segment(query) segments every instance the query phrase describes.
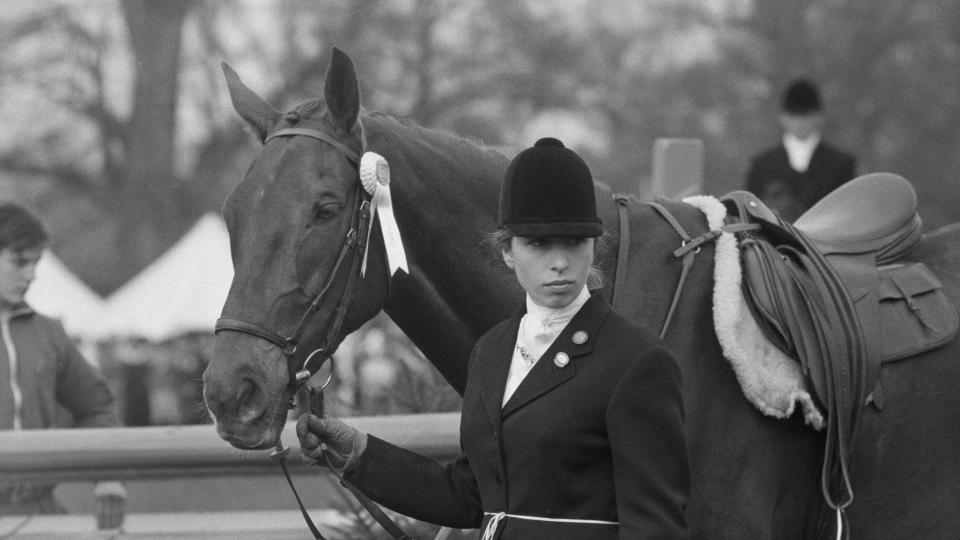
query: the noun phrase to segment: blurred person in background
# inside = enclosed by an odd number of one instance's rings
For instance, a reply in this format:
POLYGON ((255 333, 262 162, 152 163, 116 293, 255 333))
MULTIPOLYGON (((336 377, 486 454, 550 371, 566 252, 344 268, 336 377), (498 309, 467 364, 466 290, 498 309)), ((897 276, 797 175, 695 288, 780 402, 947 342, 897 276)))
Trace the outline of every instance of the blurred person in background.
MULTIPOLYGON (((35 277, 36 266, 48 242, 48 235, 42 223, 26 209, 11 203, 0 203, 0 364, 0 430, 26 430, 73 427, 84 428, 99 428, 120 426, 120 420, 114 396, 97 369, 83 357, 58 321, 36 313, 25 303, 24 295, 35 277), (63 425, 63 410, 69 413, 73 424, 63 425)), ((0 484, 0 515, 58 514, 67 512, 54 495, 55 485, 17 482, 10 484, 0 484)), ((107 529, 119 527, 123 519, 126 494, 123 485, 117 482, 100 482, 93 486, 99 527, 107 529)))
POLYGON ((762 152, 753 158, 746 178, 746 188, 778 213, 784 221, 792 222, 827 194, 856 176, 856 162, 855 157, 825 142, 822 137, 824 114, 819 90, 811 81, 801 78, 791 82, 783 93, 779 122, 784 134, 779 144, 762 152))

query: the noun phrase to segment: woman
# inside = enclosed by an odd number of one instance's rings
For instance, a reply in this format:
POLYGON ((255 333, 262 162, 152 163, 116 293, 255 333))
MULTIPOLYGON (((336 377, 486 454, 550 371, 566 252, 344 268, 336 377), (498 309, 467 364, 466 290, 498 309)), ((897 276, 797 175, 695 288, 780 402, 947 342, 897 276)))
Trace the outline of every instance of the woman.
POLYGON ((494 327, 479 340, 471 355, 461 421, 461 456, 446 466, 358 431, 335 419, 303 416, 297 425, 302 451, 309 458, 322 459, 320 442, 324 442, 347 478, 373 499, 398 512, 425 521, 458 528, 482 528, 482 538, 625 539, 687 537, 684 514, 689 480, 683 425, 680 371, 674 359, 654 334, 613 312, 600 291, 588 292, 587 283, 593 262, 595 241, 604 231, 597 214, 591 173, 582 159, 556 139, 546 138, 520 153, 507 168, 501 192, 497 241, 501 255, 526 292, 526 310, 494 327))

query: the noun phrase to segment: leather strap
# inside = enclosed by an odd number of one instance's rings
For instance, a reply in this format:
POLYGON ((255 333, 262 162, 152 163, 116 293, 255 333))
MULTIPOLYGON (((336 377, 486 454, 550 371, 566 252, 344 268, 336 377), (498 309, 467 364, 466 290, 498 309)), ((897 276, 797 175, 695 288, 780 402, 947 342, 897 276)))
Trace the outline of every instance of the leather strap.
POLYGON ((614 199, 618 210, 619 231, 617 259, 614 282, 611 292, 611 307, 616 309, 619 305, 626 287, 627 269, 627 265, 629 253, 630 237, 629 217, 628 212, 629 201, 625 196, 619 195, 614 195, 614 199))
POLYGON ((286 457, 289 452, 289 447, 284 447, 278 438, 276 450, 270 455, 279 462, 283 473, 290 488, 294 495, 305 522, 316 540, 326 540, 313 522, 302 501, 289 473, 286 463, 286 457))
POLYGON ((215 333, 224 330, 230 330, 248 334, 258 337, 273 344, 282 349, 286 350, 290 345, 289 340, 270 330, 237 318, 221 317, 216 322, 216 326, 215 333))
POLYGON ((329 469, 345 488, 347 488, 374 519, 396 540, 411 540, 411 537, 404 532, 380 507, 345 478, 331 463, 327 454, 326 446, 322 444, 324 459, 329 469))
MULTIPOLYGON (((350 491, 357 500, 378 523, 396 540, 411 540, 410 536, 405 533, 382 509, 351 483, 345 479, 340 471, 331 462, 328 454, 329 450, 325 444, 321 443, 323 458, 330 472, 339 480, 341 484, 350 491)), ((289 486, 294 495, 302 515, 308 527, 316 540, 326 540, 311 519, 301 499, 289 473, 286 463, 286 458, 289 451, 289 447, 284 447, 278 438, 276 450, 270 455, 279 462, 284 475, 289 486)), ((314 390, 306 393, 309 411, 316 416, 323 417, 323 392, 314 390)))
MULTIPOLYGON (((295 135, 305 136, 326 142, 341 152, 341 153, 355 164, 359 164, 360 156, 358 152, 342 143, 331 136, 321 131, 308 128, 283 128, 272 133, 264 140, 264 144, 277 137, 290 136, 297 136, 295 135)), ((361 141, 365 149, 367 141, 361 141)))
MULTIPOLYGON (((827 411, 828 420, 823 459, 820 475, 820 488, 826 504, 835 511, 840 530, 846 519, 845 510, 852 502, 854 496, 850 476, 855 440, 866 394, 867 363, 870 346, 865 342, 856 307, 839 276, 814 243, 791 224, 778 218, 776 222, 763 223, 763 238, 746 238, 741 241, 741 256, 751 278, 743 281, 751 309, 766 310, 771 314, 757 317, 758 322, 766 320, 766 326, 778 330, 764 334, 781 337, 770 340, 800 362, 804 372, 827 411), (751 297, 773 299, 765 302, 756 302, 751 297)), ((736 205, 741 217, 751 215, 739 198, 728 198, 736 205)))
MULTIPOLYGON (((818 305, 822 314, 827 316, 844 333, 842 342, 829 342, 820 356, 825 364, 826 378, 826 396, 822 396, 827 402, 829 421, 823 466, 821 472, 821 489, 828 505, 839 512, 842 518, 844 509, 851 504, 854 496, 850 476, 850 464, 853 454, 853 445, 857 431, 865 397, 864 378, 867 355, 854 305, 838 276, 819 252, 803 235, 796 234, 806 253, 806 259, 811 267, 818 270, 811 275, 822 279, 818 284, 836 303, 814 303, 813 299, 808 302, 812 305, 818 305)), ((780 223, 789 231, 796 233, 789 223, 780 223)))
MULTIPOLYGON (((843 342, 813 343, 808 345, 827 361, 824 369, 830 372, 824 379, 828 388, 824 394, 829 418, 820 482, 822 494, 828 505, 836 513, 838 538, 846 538, 849 534, 845 510, 853 500, 849 464, 864 396, 863 375, 858 372, 866 354, 862 340, 856 338, 861 331, 857 322, 855 309, 839 278, 813 244, 786 223, 780 222, 781 226, 798 239, 800 249, 794 251, 794 257, 803 260, 806 266, 817 271, 810 274, 820 278, 816 285, 837 299, 836 306, 825 306, 805 290, 799 290, 805 306, 823 317, 816 317, 818 324, 834 324, 844 332, 843 342), (846 361, 848 357, 852 360, 853 371, 846 361)), ((682 258, 681 272, 671 304, 660 331, 661 339, 665 336, 694 258, 702 244, 716 239, 724 232, 745 232, 762 228, 759 224, 738 223, 725 225, 718 230, 711 230, 693 239, 665 206, 648 200, 648 203, 666 220, 682 239, 682 246, 673 252, 674 258, 682 258)))
POLYGON ((685 282, 696 255, 700 250, 702 244, 715 240, 725 232, 742 232, 759 229, 760 225, 752 224, 735 224, 725 225, 719 229, 708 231, 696 237, 691 237, 675 217, 660 203, 648 200, 647 204, 654 208, 658 214, 666 220, 682 239, 681 247, 673 252, 673 258, 681 258, 681 272, 671 303, 660 330, 659 337, 664 339, 668 330, 679 301, 685 282))
MULTIPOLYGON (((664 339, 668 330, 674 314, 688 274, 699 248, 687 250, 682 254, 681 267, 681 271, 670 306, 659 331, 659 338, 664 339)), ((682 244, 681 249, 683 249, 692 239, 683 227, 667 209, 659 203, 652 201, 646 202, 657 211, 675 230, 682 240, 682 244)), ((674 252, 674 257, 676 257, 679 250, 674 252)))

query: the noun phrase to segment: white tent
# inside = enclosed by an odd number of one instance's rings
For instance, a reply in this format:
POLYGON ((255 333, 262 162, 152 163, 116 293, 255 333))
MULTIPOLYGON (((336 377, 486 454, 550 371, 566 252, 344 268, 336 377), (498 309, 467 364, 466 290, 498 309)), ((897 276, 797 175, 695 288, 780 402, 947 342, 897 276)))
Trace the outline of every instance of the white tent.
POLYGON ((25 296, 27 303, 39 313, 58 319, 62 322, 69 335, 83 339, 95 338, 96 329, 101 324, 104 299, 95 292, 67 268, 50 250, 46 250, 37 265, 35 278, 25 296))
POLYGON ((229 237, 224 222, 216 214, 207 214, 165 253, 106 299, 104 323, 98 331, 100 337, 123 336, 136 336, 155 341, 159 341, 192 331, 212 331, 225 301, 233 275, 233 270, 229 252, 229 237))

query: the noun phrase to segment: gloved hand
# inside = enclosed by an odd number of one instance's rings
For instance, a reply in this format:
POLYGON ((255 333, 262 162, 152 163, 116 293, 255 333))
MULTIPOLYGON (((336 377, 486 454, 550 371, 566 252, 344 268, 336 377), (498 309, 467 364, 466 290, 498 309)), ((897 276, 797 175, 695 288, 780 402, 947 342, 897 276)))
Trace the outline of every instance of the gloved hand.
POLYGON ((335 418, 325 416, 321 418, 311 414, 304 414, 298 420, 296 430, 300 441, 301 453, 306 457, 322 464, 326 463, 323 457, 322 442, 326 445, 331 465, 342 472, 347 472, 355 467, 367 444, 367 434, 357 430, 335 418))
POLYGON ((127 496, 125 488, 121 482, 99 482, 94 486, 95 508, 98 530, 114 529, 118 529, 122 526, 125 516, 125 505, 127 496))

